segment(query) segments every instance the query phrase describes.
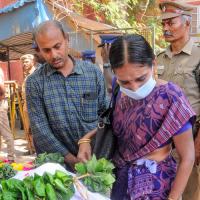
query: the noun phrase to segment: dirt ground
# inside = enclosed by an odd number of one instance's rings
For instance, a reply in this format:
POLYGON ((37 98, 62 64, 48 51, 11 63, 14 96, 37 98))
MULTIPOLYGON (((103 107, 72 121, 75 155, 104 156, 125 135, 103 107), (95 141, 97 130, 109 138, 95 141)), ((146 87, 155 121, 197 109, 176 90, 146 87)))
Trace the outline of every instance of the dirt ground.
MULTIPOLYGON (((20 163, 26 163, 34 160, 36 156, 35 154, 31 155, 30 155, 28 150, 27 147, 27 141, 25 139, 24 130, 22 130, 19 128, 19 124, 16 124, 16 131, 15 133, 16 137, 14 141, 15 149, 15 162, 20 163)), ((7 154, 7 150, 5 142, 3 138, 1 136, 1 145, 0 158, 4 158, 6 159, 7 154)))

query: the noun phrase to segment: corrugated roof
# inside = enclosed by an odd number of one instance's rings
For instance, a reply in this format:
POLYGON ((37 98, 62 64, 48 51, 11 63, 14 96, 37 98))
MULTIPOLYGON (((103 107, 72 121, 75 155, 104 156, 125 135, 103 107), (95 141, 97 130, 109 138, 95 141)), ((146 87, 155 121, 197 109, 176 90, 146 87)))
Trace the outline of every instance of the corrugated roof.
POLYGON ((0 42, 0 51, 2 52, 7 51, 7 47, 9 47, 9 50, 10 60, 14 60, 19 58, 22 55, 28 53, 34 53, 34 49, 30 48, 32 47, 32 33, 30 32, 26 32, 28 33, 23 33, 12 37, 3 41, 0 42))
POLYGON ((27 3, 33 2, 37 0, 20 0, 15 3, 11 4, 10 5, 5 7, 1 9, 0 10, 0 14, 1 14, 13 11, 13 10, 23 6, 27 3))

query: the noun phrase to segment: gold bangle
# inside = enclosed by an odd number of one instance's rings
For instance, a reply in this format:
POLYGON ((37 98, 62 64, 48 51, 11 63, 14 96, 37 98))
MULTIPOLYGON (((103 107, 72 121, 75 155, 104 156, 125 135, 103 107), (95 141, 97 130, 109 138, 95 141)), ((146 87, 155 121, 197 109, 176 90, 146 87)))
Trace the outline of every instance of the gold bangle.
POLYGON ((90 141, 92 139, 87 138, 83 138, 78 141, 90 141))
POLYGON ((83 139, 85 138, 78 140, 80 141, 91 141, 91 139, 83 139))
POLYGON ((82 144, 83 143, 90 143, 92 141, 89 139, 81 139, 78 141, 78 145, 82 144))
POLYGON ((90 143, 90 141, 80 141, 82 142, 78 142, 78 145, 85 143, 90 143))

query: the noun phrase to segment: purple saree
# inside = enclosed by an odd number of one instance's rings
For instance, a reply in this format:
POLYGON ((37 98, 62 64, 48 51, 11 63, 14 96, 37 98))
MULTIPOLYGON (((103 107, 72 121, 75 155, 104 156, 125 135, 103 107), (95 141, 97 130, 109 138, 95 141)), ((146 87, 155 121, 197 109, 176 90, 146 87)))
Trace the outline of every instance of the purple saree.
POLYGON ((179 87, 170 82, 169 83, 155 87, 153 91, 144 99, 137 101, 126 96, 118 96, 116 106, 113 115, 113 128, 118 140, 118 148, 113 160, 116 167, 116 182, 114 185, 112 193, 112 200, 166 200, 170 191, 170 189, 176 174, 176 163, 172 157, 170 156, 158 163, 154 161, 143 159, 145 155, 152 152, 170 140, 189 120, 192 125, 194 123, 195 115, 186 98, 179 87))

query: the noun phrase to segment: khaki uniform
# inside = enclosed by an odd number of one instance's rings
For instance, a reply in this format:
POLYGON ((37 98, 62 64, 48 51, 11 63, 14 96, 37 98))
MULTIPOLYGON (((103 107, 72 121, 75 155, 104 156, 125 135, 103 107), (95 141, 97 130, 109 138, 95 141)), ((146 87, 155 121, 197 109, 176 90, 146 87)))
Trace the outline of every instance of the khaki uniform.
MULTIPOLYGON (((179 54, 173 55, 169 47, 164 51, 157 55, 158 65, 158 70, 157 68, 159 78, 167 81, 171 81, 175 83, 181 87, 185 93, 192 107, 198 116, 200 116, 200 94, 199 90, 193 71, 200 62, 200 46, 195 45, 191 38, 179 54)), ((194 167, 183 196, 183 200, 200 200, 200 167, 194 167)))
POLYGON ((173 56, 171 52, 170 48, 168 48, 157 56, 158 64, 158 76, 159 78, 167 81, 171 81, 175 83, 181 87, 185 93, 188 98, 191 105, 197 115, 200 115, 200 94, 198 86, 194 76, 193 71, 196 67, 200 61, 200 46, 195 46, 192 41, 191 38, 190 40, 185 46, 179 54, 173 56))
MULTIPOLYGON (((23 104, 23 108, 24 122, 23 120, 24 125, 24 129, 27 141, 28 141, 28 148, 31 154, 36 151, 34 147, 32 135, 31 131, 29 118, 28 114, 27 105, 26 98, 26 94, 25 90, 26 82, 28 75, 24 80, 23 84, 22 85, 22 94, 23 104)), ((29 74, 31 74, 35 71, 35 67, 34 67, 30 70, 29 74)))

